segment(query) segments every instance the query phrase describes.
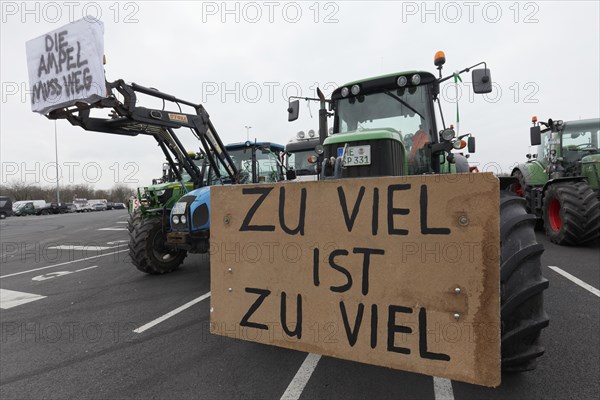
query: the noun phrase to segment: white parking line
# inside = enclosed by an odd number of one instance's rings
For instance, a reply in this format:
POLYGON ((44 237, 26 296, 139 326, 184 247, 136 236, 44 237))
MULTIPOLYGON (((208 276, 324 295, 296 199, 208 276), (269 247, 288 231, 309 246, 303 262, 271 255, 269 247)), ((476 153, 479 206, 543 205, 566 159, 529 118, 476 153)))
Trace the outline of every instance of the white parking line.
POLYGON ((46 298, 46 296, 3 289, 0 289, 0 309, 7 309, 38 300, 46 298))
POLYGON ((83 245, 57 245, 59 246, 54 246, 48 247, 48 249, 67 250, 78 250, 95 251, 99 251, 108 249, 111 247, 101 246, 97 246, 93 245, 87 246, 83 245))
POLYGON ((141 333, 164 321, 169 318, 181 312, 197 303, 198 303, 210 297, 212 292, 209 292, 183 305, 160 317, 132 331, 136 333, 141 333))
POLYGON ((433 377, 434 390, 435 400, 454 400, 453 390, 452 386, 452 382, 448 379, 445 378, 433 377))
POLYGON ((548 266, 548 268, 549 268, 561 275, 570 280, 581 287, 587 290, 593 294, 599 297, 600 297, 600 290, 588 284, 576 277, 563 270, 562 269, 555 266, 548 266))
POLYGON ((290 383, 281 398, 283 400, 297 400, 299 398, 321 358, 321 355, 309 353, 290 383))
POLYGON ((108 242, 105 244, 112 245, 122 243, 127 243, 130 241, 128 240, 119 240, 115 241, 108 242))
MULTIPOLYGON (((28 273, 57 267, 83 261, 91 260, 97 258, 115 254, 123 252, 128 251, 128 249, 123 249, 125 250, 121 250, 107 253, 75 260, 70 261, 39 268, 23 271, 18 272, 11 274, 0 276, 0 279, 11 277, 28 273)), ((115 248, 120 247, 116 246, 115 248)))

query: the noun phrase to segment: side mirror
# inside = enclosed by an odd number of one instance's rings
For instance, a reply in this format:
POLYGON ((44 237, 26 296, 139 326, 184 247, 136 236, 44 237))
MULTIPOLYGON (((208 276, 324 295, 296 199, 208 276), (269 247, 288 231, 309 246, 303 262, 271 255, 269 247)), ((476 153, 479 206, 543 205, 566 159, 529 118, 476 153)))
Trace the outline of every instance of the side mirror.
POLYGON ((476 69, 472 70, 472 81, 473 89, 474 93, 479 94, 483 94, 492 92, 492 83, 490 70, 486 68, 481 69, 476 69))
POLYGON ((292 180, 296 179, 296 171, 291 169, 290 169, 286 171, 286 179, 288 180, 292 180))
POLYGON ((474 153, 476 148, 475 143, 475 138, 471 136, 468 139, 468 149, 469 153, 474 153))
POLYGON ((541 130, 539 124, 538 126, 534 126, 530 128, 530 135, 531 145, 540 145, 541 143, 541 130))
POLYGON ((291 102, 290 101, 288 108, 288 120, 289 122, 297 120, 297 119, 299 115, 299 106, 300 108, 299 100, 295 100, 291 102))

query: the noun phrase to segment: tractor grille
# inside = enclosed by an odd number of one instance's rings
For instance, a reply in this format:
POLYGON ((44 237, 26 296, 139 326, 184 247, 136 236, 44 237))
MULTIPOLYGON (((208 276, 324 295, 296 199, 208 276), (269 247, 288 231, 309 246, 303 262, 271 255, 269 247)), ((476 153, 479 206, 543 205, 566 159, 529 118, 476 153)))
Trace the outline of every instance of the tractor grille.
MULTIPOLYGON (((382 139, 378 140, 372 140, 348 142, 348 146, 371 145, 371 164, 364 166, 353 166, 347 167, 342 170, 342 178, 348 178, 386 176, 401 176, 407 173, 404 169, 404 157, 402 144, 395 140, 382 139)), ((332 156, 337 157, 338 147, 344 147, 346 143, 337 143, 325 146, 325 150, 324 154, 327 159, 332 156)))

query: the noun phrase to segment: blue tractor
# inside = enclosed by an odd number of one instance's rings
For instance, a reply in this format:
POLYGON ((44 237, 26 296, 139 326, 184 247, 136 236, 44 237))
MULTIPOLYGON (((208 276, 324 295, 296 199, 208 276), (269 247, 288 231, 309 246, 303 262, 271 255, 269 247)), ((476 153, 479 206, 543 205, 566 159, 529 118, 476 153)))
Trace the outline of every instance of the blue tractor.
MULTIPOLYGON (((209 248, 210 220, 210 187, 214 185, 233 184, 222 172, 218 173, 211 167, 207 175, 207 184, 186 194, 173 206, 170 216, 171 229, 167 235, 168 247, 192 253, 207 253, 209 248)), ((268 142, 252 142, 248 141, 244 143, 236 143, 224 146, 237 170, 239 179, 237 183, 243 184, 273 183, 296 178, 294 171, 285 171, 283 163, 284 146, 268 142)))

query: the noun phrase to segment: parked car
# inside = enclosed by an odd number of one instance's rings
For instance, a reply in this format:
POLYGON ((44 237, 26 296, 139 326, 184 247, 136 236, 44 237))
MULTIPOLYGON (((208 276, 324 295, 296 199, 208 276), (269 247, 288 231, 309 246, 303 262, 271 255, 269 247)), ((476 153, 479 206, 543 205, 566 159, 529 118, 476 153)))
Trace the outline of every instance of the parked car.
POLYGON ((68 208, 66 204, 64 203, 52 203, 51 202, 50 207, 45 208, 52 214, 63 214, 68 212, 68 208))
POLYGON ((94 211, 106 211, 107 209, 107 207, 105 203, 96 203, 98 204, 94 204, 93 207, 94 211))
POLYGON ((25 203, 21 203, 17 208, 14 213, 15 216, 19 216, 34 215, 37 213, 37 209, 34 206, 33 202, 27 202, 25 203))
POLYGON ((66 203, 67 211, 69 213, 73 213, 77 212, 77 206, 75 204, 71 203, 66 203))
POLYGON ((13 215, 12 202, 12 200, 8 197, 4 196, 0 196, 0 219, 3 219, 9 216, 13 215))
POLYGON ((113 208, 116 209, 126 209, 126 205, 123 203, 114 203, 113 208))

